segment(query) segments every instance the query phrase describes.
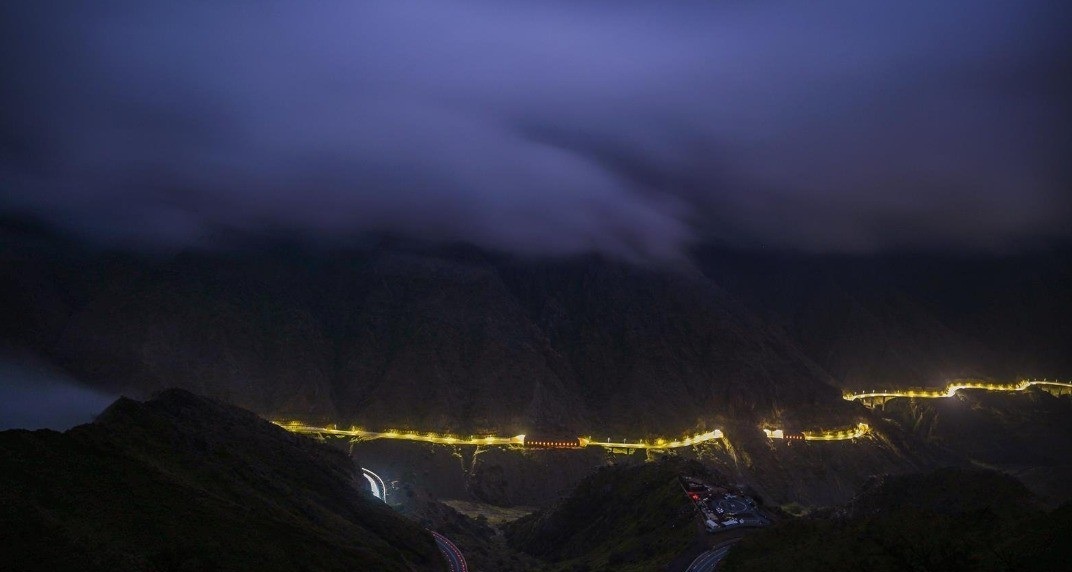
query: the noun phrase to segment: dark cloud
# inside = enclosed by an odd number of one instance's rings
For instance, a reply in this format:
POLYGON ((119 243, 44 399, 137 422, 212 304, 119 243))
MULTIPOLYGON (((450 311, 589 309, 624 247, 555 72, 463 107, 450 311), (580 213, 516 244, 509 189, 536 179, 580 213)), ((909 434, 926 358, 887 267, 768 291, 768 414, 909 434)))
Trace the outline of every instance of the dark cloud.
POLYGON ((692 241, 713 239, 820 250, 868 250, 904 246, 1004 248, 1069 233, 1070 92, 1060 79, 1070 77, 1069 11, 1059 2, 706 2, 698 3, 373 1, 353 3, 160 3, 143 1, 93 3, 11 2, 3 5, 1 208, 35 214, 98 238, 181 244, 203 242, 217 230, 286 229, 329 237, 376 231, 469 242, 512 251, 557 254, 595 250, 638 259, 676 257, 692 241))

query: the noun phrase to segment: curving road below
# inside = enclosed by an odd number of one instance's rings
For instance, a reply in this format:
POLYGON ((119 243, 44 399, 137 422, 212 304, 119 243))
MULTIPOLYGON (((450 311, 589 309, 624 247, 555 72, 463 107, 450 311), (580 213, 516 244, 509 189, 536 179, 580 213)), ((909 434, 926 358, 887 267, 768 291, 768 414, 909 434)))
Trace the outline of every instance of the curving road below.
POLYGON ((718 565, 737 541, 735 541, 725 543, 703 553, 694 560, 687 569, 686 572, 710 572, 716 569, 718 565))
POLYGON ((445 557, 449 563, 451 572, 468 572, 467 564, 460 550, 447 538, 436 532, 430 531, 434 538, 438 548, 445 557))

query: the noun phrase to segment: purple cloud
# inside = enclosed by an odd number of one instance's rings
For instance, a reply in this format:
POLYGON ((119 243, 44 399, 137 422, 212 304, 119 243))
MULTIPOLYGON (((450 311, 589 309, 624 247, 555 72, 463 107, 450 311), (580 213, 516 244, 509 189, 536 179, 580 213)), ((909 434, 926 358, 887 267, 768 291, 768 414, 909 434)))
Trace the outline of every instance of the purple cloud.
POLYGON ((3 6, 3 137, 0 141, 0 209, 31 213, 99 239, 171 244, 209 244, 216 232, 280 229, 329 237, 385 232, 436 240, 459 240, 522 253, 557 254, 596 251, 639 260, 677 258, 691 242, 710 239, 816 250, 855 251, 911 246, 1001 249, 1069 234, 1069 91, 1058 81, 1069 73, 1068 11, 1059 2, 984 3, 966 0, 946 3, 630 3, 378 2, 346 3, 189 3, 115 2, 89 7, 74 3, 16 2, 3 6))

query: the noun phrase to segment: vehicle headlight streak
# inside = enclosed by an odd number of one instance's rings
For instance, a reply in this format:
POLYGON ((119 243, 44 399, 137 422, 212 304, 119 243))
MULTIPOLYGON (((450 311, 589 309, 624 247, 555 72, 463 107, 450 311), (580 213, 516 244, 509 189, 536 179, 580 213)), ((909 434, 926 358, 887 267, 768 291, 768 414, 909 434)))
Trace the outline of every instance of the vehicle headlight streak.
POLYGON ((365 479, 369 482, 371 490, 374 496, 386 503, 386 488, 382 479, 377 474, 370 470, 362 467, 362 472, 365 479))

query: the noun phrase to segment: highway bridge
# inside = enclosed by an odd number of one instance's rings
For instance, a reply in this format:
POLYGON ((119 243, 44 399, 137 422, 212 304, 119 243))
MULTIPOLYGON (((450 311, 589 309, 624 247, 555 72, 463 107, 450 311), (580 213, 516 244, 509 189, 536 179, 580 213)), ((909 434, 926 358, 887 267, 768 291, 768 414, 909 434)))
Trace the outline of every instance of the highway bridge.
POLYGON ((308 425, 299 421, 274 421, 273 423, 291 432, 324 438, 329 437, 349 438, 355 442, 379 439, 401 440, 451 445, 492 446, 516 446, 539 449, 552 448, 581 448, 591 446, 610 448, 641 449, 666 449, 690 446, 725 437, 720 429, 680 438, 631 441, 627 439, 600 441, 595 440, 590 437, 564 438, 528 438, 525 434, 511 437, 493 436, 470 436, 466 437, 414 431, 391 430, 379 432, 352 427, 348 429, 340 429, 336 426, 320 427, 308 425))
POLYGON ((473 436, 465 437, 408 431, 389 430, 380 432, 376 431, 369 431, 354 427, 347 429, 340 429, 334 425, 327 427, 319 427, 307 425, 299 421, 274 421, 273 423, 295 433, 324 437, 349 437, 353 442, 380 439, 404 440, 449 445, 518 445, 523 446, 525 442, 525 435, 519 435, 511 437, 489 436, 473 436))
POLYGON ((788 432, 782 429, 762 429, 766 436, 770 439, 801 440, 808 441, 833 441, 857 439, 866 435, 870 432, 870 426, 866 423, 861 422, 853 426, 828 430, 806 431, 794 433, 788 432))
POLYGON ((1067 395, 1072 394, 1072 383, 1067 382, 1044 380, 1022 380, 1016 383, 1008 384, 995 383, 977 380, 959 380, 949 383, 944 389, 924 388, 915 388, 891 390, 871 390, 859 392, 849 392, 844 394, 843 399, 850 401, 859 401, 869 407, 881 406, 891 399, 902 398, 948 398, 965 389, 1005 392, 1025 391, 1032 387, 1037 387, 1055 395, 1067 395))
POLYGON ((590 438, 578 438, 582 446, 597 446, 607 448, 646 449, 669 449, 690 446, 717 439, 725 437, 720 429, 715 430, 683 438, 675 439, 656 438, 651 440, 631 441, 624 439, 620 442, 611 440, 603 441, 597 441, 590 438))
MULTIPOLYGON (((391 439, 451 445, 490 446, 515 446, 534 449, 575 449, 589 447, 601 447, 609 449, 646 450, 656 450, 686 447, 724 438, 724 432, 718 429, 690 436, 677 438, 658 438, 634 441, 628 439, 599 441, 589 437, 566 439, 528 438, 525 434, 512 437, 488 436, 476 436, 464 437, 412 431, 399 431, 391 430, 382 432, 370 431, 356 428, 339 429, 335 426, 319 427, 304 424, 298 421, 276 421, 275 424, 291 432, 323 438, 332 437, 350 438, 354 442, 378 439, 391 439)), ((861 423, 854 426, 835 430, 806 432, 798 434, 788 434, 781 430, 763 429, 769 439, 793 439, 826 441, 855 439, 867 434, 869 430, 867 424, 861 423)))
MULTIPOLYGON (((578 449, 588 447, 601 447, 615 451, 658 450, 686 447, 724 438, 724 432, 719 429, 684 437, 637 440, 607 438, 601 441, 590 437, 564 438, 527 437, 523 434, 512 436, 478 435, 462 436, 405 430, 371 431, 355 427, 340 429, 336 426, 320 427, 309 425, 299 421, 275 421, 274 423, 291 432, 323 438, 331 437, 348 438, 353 442, 381 439, 400 440, 446 445, 491 446, 506 446, 534 449, 578 449)), ((845 400, 858 401, 869 407, 882 406, 888 399, 903 398, 936 398, 951 397, 959 391, 969 389, 1007 392, 1024 391, 1034 386, 1055 395, 1072 395, 1072 383, 1046 380, 1024 380, 1010 384, 1003 384, 972 380, 963 380, 950 383, 943 389, 915 388, 911 389, 851 392, 842 395, 845 400)), ((764 433, 771 439, 814 441, 836 441, 855 440, 866 436, 870 431, 868 424, 862 422, 848 427, 792 433, 776 428, 763 428, 764 433)))

